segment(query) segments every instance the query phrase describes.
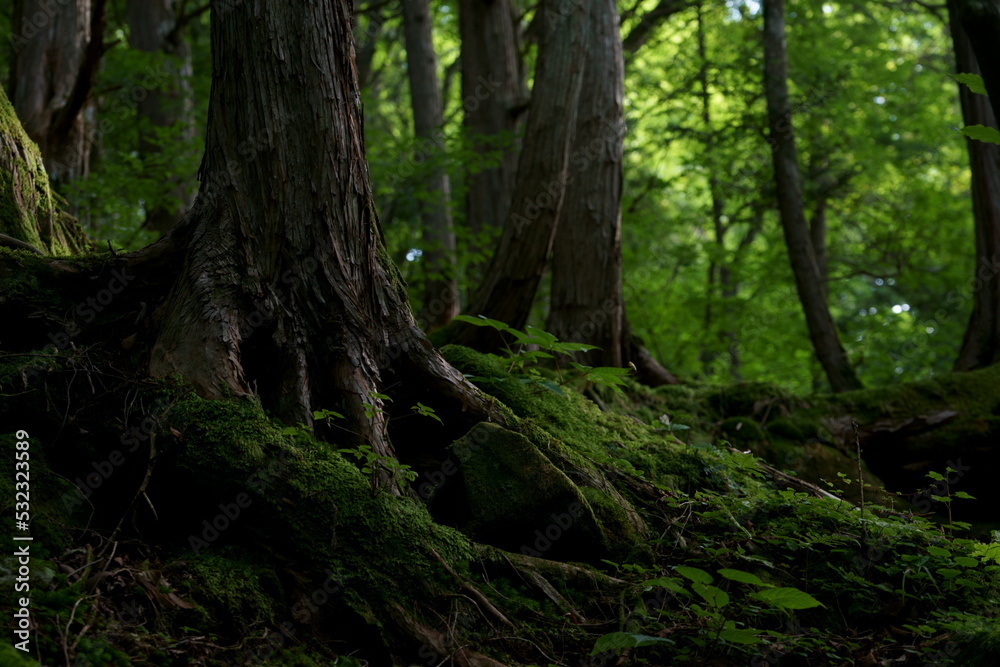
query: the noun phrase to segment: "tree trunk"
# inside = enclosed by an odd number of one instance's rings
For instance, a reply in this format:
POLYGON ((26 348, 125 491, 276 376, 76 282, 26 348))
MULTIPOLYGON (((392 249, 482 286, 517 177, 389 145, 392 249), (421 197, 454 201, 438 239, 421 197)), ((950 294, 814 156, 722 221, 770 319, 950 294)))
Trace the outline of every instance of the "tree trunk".
POLYGON ((623 366, 623 308, 621 252, 621 199, 623 178, 622 147, 625 130, 623 107, 624 69, 616 8, 609 0, 589 1, 591 15, 585 69, 576 119, 569 179, 553 248, 551 300, 547 330, 561 340, 584 343, 600 348, 576 355, 579 360, 593 366, 623 366))
POLYGON ((994 117, 1000 119, 1000 49, 997 49, 997 42, 1000 37, 1000 0, 950 0, 948 4, 950 20, 955 23, 956 15, 960 20, 976 58, 992 105, 994 117))
MULTIPOLYGON (((973 309, 955 365, 955 370, 965 371, 987 366, 999 360, 1000 342, 1000 235, 1000 146, 972 139, 966 139, 971 171, 971 184, 975 231, 976 261, 974 271, 973 309)), ((980 74, 980 70, 968 36, 958 16, 958 0, 949 0, 948 7, 956 61, 956 70, 960 73, 980 74)), ((965 85, 959 85, 959 91, 964 123, 968 125, 981 125, 996 127, 996 118, 987 97, 972 92, 965 85)))
MULTIPOLYGON (((177 0, 129 0, 127 9, 131 48, 150 53, 159 53, 169 57, 162 65, 170 70, 164 84, 146 91, 146 95, 137 102, 137 114, 153 129, 153 133, 143 132, 139 140, 139 151, 144 155, 154 155, 162 152, 161 143, 156 140, 155 129, 170 128, 182 123, 183 131, 178 138, 187 142, 193 141, 195 132, 192 115, 193 105, 191 85, 192 68, 190 47, 182 37, 177 14, 177 0)), ((195 189, 190 183, 178 180, 172 191, 172 199, 179 203, 179 208, 160 204, 146 209, 145 227, 164 234, 174 227, 179 219, 190 207, 193 201, 195 189)))
MULTIPOLYGON (((570 0, 545 0, 539 10, 544 31, 540 46, 532 100, 512 201, 495 254, 488 268, 482 285, 467 311, 473 315, 486 315, 520 329, 524 327, 540 281, 547 265, 563 204, 570 166, 570 153, 583 72, 588 20, 588 9, 570 0)), ((454 342, 484 349, 500 346, 500 337, 491 329, 466 325, 457 331, 454 342)))
POLYGON ((21 26, 21 31, 12 35, 11 101, 29 136, 40 148, 49 178, 55 186, 88 175, 94 127, 86 111, 92 107, 90 92, 103 51, 104 0, 67 0, 61 3, 42 0, 18 0, 15 4, 12 26, 21 26))
MULTIPOLYGON (((418 319, 426 329, 433 330, 447 324, 459 311, 455 250, 456 244, 450 209, 450 185, 448 175, 443 164, 439 163, 428 171, 421 198, 421 211, 423 243, 421 262, 424 277, 423 300, 418 319)), ((419 149, 418 153, 440 155, 444 150, 443 136, 441 130, 443 123, 442 101, 437 74, 437 60, 433 43, 432 17, 429 0, 403 0, 403 18, 407 59, 407 66, 416 137, 419 145, 430 150, 419 149)))
POLYGON ((90 244, 74 218, 63 211, 61 199, 53 193, 38 150, 24 131, 5 92, 0 89, 0 126, 5 130, 0 136, 0 201, 4 202, 0 215, 0 246, 25 250, 41 254, 68 255, 90 248, 90 244))
POLYGON ((259 394, 264 406, 287 422, 313 424, 313 410, 324 408, 344 413, 355 444, 368 443, 380 456, 394 456, 386 430, 389 410, 410 408, 398 400, 390 406, 378 393, 391 384, 397 397, 408 389, 426 402, 437 394, 458 406, 452 429, 491 416, 479 393, 438 355, 413 321, 399 276, 388 258, 373 204, 363 142, 360 91, 354 62, 350 4, 347 0, 279 3, 250 0, 235 8, 216 0, 212 19, 213 82, 199 195, 190 214, 171 236, 186 247, 178 278, 156 316, 159 326, 149 365, 153 376, 179 374, 206 398, 259 394), (229 76, 231 63, 242 63, 240 76, 229 76))
MULTIPOLYGON (((482 153, 500 151, 500 162, 497 166, 467 171, 466 220, 472 235, 472 250, 484 253, 483 237, 487 234, 499 234, 509 209, 516 175, 518 148, 514 140, 528 92, 522 88, 517 33, 510 0, 459 0, 461 46, 461 79, 465 128, 473 150, 482 153)), ((475 263, 470 272, 477 279, 485 267, 484 263, 475 263)))
POLYGON ((861 388, 850 364, 829 311, 804 209, 787 85, 787 62, 783 0, 763 0, 765 68, 764 74, 770 136, 781 222, 799 297, 802 304, 811 341, 819 360, 834 391, 838 392, 861 388))

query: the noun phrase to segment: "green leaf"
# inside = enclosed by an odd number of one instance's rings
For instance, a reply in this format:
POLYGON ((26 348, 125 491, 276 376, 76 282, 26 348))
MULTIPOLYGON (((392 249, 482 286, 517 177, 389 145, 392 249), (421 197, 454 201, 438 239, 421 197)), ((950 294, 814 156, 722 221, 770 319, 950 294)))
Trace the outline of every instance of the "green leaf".
POLYGON ((718 609, 727 605, 730 599, 728 594, 724 591, 712 585, 708 585, 697 582, 692 583, 692 589, 706 601, 712 607, 718 609))
POLYGON ((415 412, 420 415, 430 417, 436 420, 440 423, 443 423, 440 417, 435 413, 434 409, 419 402, 411 408, 415 412))
POLYGON ((506 324, 498 320, 491 319, 481 315, 474 317, 463 315, 459 315, 452 318, 456 320, 477 326, 488 326, 500 331, 511 331, 511 328, 506 324))
POLYGON ((709 573, 701 569, 687 566, 675 566, 675 571, 682 576, 694 582, 705 584, 709 584, 712 583, 713 579, 709 573))
POLYGON ((561 387, 557 384, 551 381, 547 380, 540 380, 538 384, 555 393, 561 395, 565 395, 565 394, 561 387))
POLYGON ((935 546, 927 546, 927 552, 931 555, 944 558, 950 558, 952 553, 948 550, 941 547, 935 546))
POLYGON ((725 629, 719 634, 720 638, 733 643, 749 645, 763 643, 760 639, 755 636, 755 631, 748 629, 725 629))
POLYGON ((985 95, 989 94, 988 93, 983 80, 981 76, 969 73, 961 73, 961 74, 952 75, 958 82, 966 86, 974 93, 985 95))
POLYGON ((964 499, 975 500, 975 497, 963 491, 960 491, 953 494, 954 497, 964 499))
POLYGON ((540 346, 547 347, 557 342, 557 338, 553 335, 545 331, 536 328, 529 325, 525 327, 525 331, 531 336, 541 341, 539 344, 540 346))
POLYGON ((975 558, 964 556, 956 556, 954 560, 958 565, 969 568, 979 566, 979 561, 975 558))
POLYGON ((962 133, 967 137, 989 143, 1000 144, 1000 133, 997 129, 981 125, 973 125, 962 128, 962 133))
POLYGON ((930 479, 937 481, 944 481, 945 477, 941 474, 934 471, 929 471, 925 476, 930 479))
POLYGON ((670 577, 661 577, 647 581, 642 584, 646 588, 656 586, 665 588, 675 593, 687 595, 689 594, 678 579, 670 577))
POLYGON ((603 652, 654 644, 660 642, 670 642, 670 640, 646 635, 626 633, 622 632, 614 632, 598 638, 590 655, 596 655, 603 652))
POLYGON ((719 569, 718 573, 723 577, 730 580, 753 585, 765 587, 773 586, 764 582, 754 574, 739 570, 726 568, 724 569, 719 569))
POLYGON ((767 589, 751 594, 751 597, 755 598, 773 606, 784 609, 806 609, 818 606, 825 606, 817 600, 808 594, 795 588, 787 587, 767 589))

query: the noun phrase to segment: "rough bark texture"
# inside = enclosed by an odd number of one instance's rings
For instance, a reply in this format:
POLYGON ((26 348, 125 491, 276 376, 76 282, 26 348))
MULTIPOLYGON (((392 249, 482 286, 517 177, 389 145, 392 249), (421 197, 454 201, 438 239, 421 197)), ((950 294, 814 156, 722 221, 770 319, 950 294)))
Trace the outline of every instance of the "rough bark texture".
POLYGON ((11 69, 11 101, 28 134, 39 145, 50 180, 55 184, 84 177, 88 174, 94 124, 88 121, 87 109, 91 106, 90 93, 103 49, 104 0, 68 0, 64 3, 42 0, 19 0, 15 5, 12 25, 19 29, 11 38, 13 58, 11 69))
POLYGON ((805 214, 793 132, 787 80, 787 62, 783 0, 766 0, 763 4, 764 19, 765 83, 770 137, 781 222, 799 297, 802 304, 811 341, 832 388, 837 392, 860 388, 860 384, 850 364, 829 311, 805 214))
MULTIPOLYGON (((194 137, 192 89, 190 82, 192 71, 190 48, 182 36, 177 13, 178 0, 129 0, 127 9, 131 48, 150 53, 159 53, 169 57, 162 65, 167 71, 163 77, 156 78, 164 84, 150 89, 137 103, 137 114, 153 128, 168 128, 182 123, 183 130, 179 138, 191 142, 194 137)), ((180 207, 158 206, 147 210, 145 225, 152 230, 163 233, 172 228, 193 203, 195 189, 192 183, 179 181, 172 192, 180 207)), ((153 133, 144 133, 140 136, 139 151, 145 155, 160 153, 163 149, 153 133)))
MULTIPOLYGON (((1000 252, 1000 146, 967 138, 972 180, 971 184, 975 231, 976 261, 974 271, 973 309, 955 365, 955 370, 969 370, 987 366, 997 361, 1000 348, 1000 252)), ((950 0, 948 5, 956 62, 956 70, 960 73, 981 74, 980 69, 967 34, 958 18, 958 0, 950 0)), ((997 127, 996 118, 986 96, 973 93, 965 85, 959 85, 959 91, 964 124, 997 127)))
MULTIPOLYGON (((512 201, 498 246, 479 291, 467 310, 472 315, 486 315, 520 329, 524 327, 540 281, 547 265, 563 203, 570 165, 569 161, 584 64, 588 7, 568 0, 546 0, 540 8, 544 33, 540 46, 532 101, 512 201)), ((465 326, 458 333, 455 342, 485 349, 499 345, 499 339, 491 329, 465 326)))
MULTIPOLYGON (((443 164, 434 160, 438 164, 427 172, 420 194, 423 246, 421 260, 424 276, 423 300, 418 319, 426 329, 432 330, 447 324, 459 311, 455 248, 456 244, 450 209, 450 185, 448 175, 443 164)), ((442 129, 443 121, 442 102, 437 73, 437 59, 433 42, 432 17, 429 0, 403 0, 403 18, 408 74, 418 151, 418 158, 438 155, 444 152, 442 129)))
MULTIPOLYGON (((484 230, 499 232, 508 213, 517 169, 518 147, 512 142, 527 99, 527 91, 522 88, 517 32, 513 18, 513 8, 510 0, 459 0, 461 46, 461 79, 465 127, 473 149, 485 153, 500 150, 500 163, 494 167, 469 171, 467 178, 466 219, 476 243, 484 230)), ((473 249, 485 250, 476 244, 473 249)), ((481 272, 483 265, 473 271, 481 272)))
POLYGON ((75 219, 62 210, 63 202, 53 193, 38 149, 24 131, 5 92, 0 89, 0 203, 0 245, 48 254, 62 255, 76 253, 91 246, 75 219))
POLYGON ((623 177, 622 153, 625 128, 623 108, 624 69, 616 8, 607 0, 594 0, 589 3, 591 15, 585 69, 579 102, 565 200, 553 248, 551 298, 547 330, 561 340, 584 343, 601 348, 579 355, 579 359, 592 366, 624 366, 622 343, 624 313, 622 291, 621 242, 621 200, 623 177))
POLYGON ((248 1, 234 7, 222 0, 212 6, 213 83, 199 196, 189 216, 173 234, 187 249, 177 280, 158 314, 159 330, 149 365, 154 376, 178 373, 207 398, 258 393, 265 407, 289 422, 312 423, 312 410, 326 407, 344 414, 355 437, 383 456, 393 456, 386 431, 387 414, 371 411, 391 408, 375 395, 387 383, 414 384, 448 402, 457 401, 471 420, 488 416, 479 393, 439 356, 414 323, 397 272, 388 259, 373 204, 363 144, 360 92, 354 63, 349 1, 333 0, 317 3, 248 1), (238 77, 228 70, 232 63, 242 63, 238 77))

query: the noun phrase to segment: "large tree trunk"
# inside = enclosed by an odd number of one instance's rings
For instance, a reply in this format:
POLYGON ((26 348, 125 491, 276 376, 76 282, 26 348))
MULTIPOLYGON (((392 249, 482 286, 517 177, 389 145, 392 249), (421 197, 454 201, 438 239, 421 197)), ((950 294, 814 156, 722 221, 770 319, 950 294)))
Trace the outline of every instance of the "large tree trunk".
POLYGON ((784 0, 763 0, 765 65, 764 74, 770 136, 781 222, 799 297, 802 304, 811 341, 818 358, 834 391, 840 392, 860 388, 860 384, 850 364, 829 310, 805 214, 794 138, 787 80, 787 57, 785 39, 784 0))
POLYGON ((233 9, 220 0, 212 19, 213 82, 200 191, 191 213, 172 235, 187 246, 177 281, 157 314, 159 329, 149 365, 155 377, 178 373, 206 397, 259 394, 265 407, 289 422, 312 423, 314 409, 332 409, 344 414, 356 443, 366 442, 382 456, 394 456, 386 430, 390 408, 408 409, 398 399, 391 407, 376 393, 393 384, 397 393, 416 386, 423 401, 438 393, 467 412, 453 424, 456 429, 489 415, 477 391, 439 356, 413 321, 398 274, 387 256, 373 204, 363 143, 360 92, 354 62, 349 2, 341 0, 314 3, 249 1, 233 9), (241 76, 229 76, 231 63, 242 63, 241 76))
POLYGON ((623 106, 624 88, 624 67, 617 9, 612 0, 595 0, 589 3, 591 15, 585 68, 578 106, 567 188, 553 248, 551 299, 547 330, 561 340, 584 343, 599 348, 574 355, 587 365, 621 367, 631 360, 640 376, 654 385, 677 382, 632 336, 625 312, 622 285, 621 230, 622 158, 625 127, 623 106))
MULTIPOLYGON (((422 325, 429 330, 438 328, 449 322, 459 312, 459 305, 455 254, 456 244, 450 209, 451 198, 449 177, 442 163, 428 171, 421 196, 421 211, 423 244, 421 260, 424 280, 422 305, 418 318, 422 325)), ((441 153, 444 149, 442 132, 443 120, 442 102, 437 73, 437 60, 433 43, 432 17, 429 0, 403 0, 403 17, 408 71, 415 130, 420 153, 441 153)))
MULTIPOLYGON (((516 175, 518 148, 513 139, 527 98, 527 91, 522 88, 518 38, 510 0, 459 0, 459 21, 461 41, 461 75, 464 117, 464 123, 472 149, 484 153, 500 150, 500 163, 493 167, 467 171, 466 220, 473 237, 473 250, 482 252, 481 238, 486 234, 500 232, 509 209, 516 175)), ((486 266, 477 262, 470 271, 477 277, 486 266)))
MULTIPOLYGON (((152 131, 141 133, 138 150, 144 155, 152 155, 163 152, 161 143, 156 140, 155 129, 170 128, 180 124, 182 128, 179 138, 187 142, 194 140, 194 128, 192 115, 193 105, 191 85, 192 67, 190 49, 183 37, 178 14, 177 0, 129 0, 127 8, 131 48, 150 53, 160 53, 170 58, 162 66, 169 68, 169 75, 160 79, 165 84, 148 90, 145 96, 137 102, 137 111, 140 119, 145 119, 152 131)), ((171 195, 180 208, 165 205, 147 208, 145 226, 152 230, 163 233, 173 228, 179 219, 191 206, 195 191, 194 184, 175 178, 176 184, 171 195)))
MULTIPOLYGON (((563 204, 570 166, 570 154, 583 72, 589 11, 571 0, 545 0, 540 8, 544 32, 540 46, 530 112, 511 205, 496 252, 488 268, 482 285, 466 311, 474 315, 486 315, 519 329, 524 327, 540 281, 547 265, 563 204)), ((456 335, 455 342, 485 349, 499 345, 499 338, 493 330, 482 327, 465 326, 456 335)))
POLYGON ((62 200, 53 193, 38 150, 23 129, 5 92, 0 89, 0 126, 5 130, 0 136, 0 199, 4 204, 0 211, 0 246, 27 250, 41 254, 63 255, 76 253, 88 248, 90 244, 74 218, 62 210, 62 200))
POLYGON ((577 355, 580 360, 595 366, 623 366, 623 306, 621 252, 621 200, 623 177, 622 157, 625 128, 623 107, 624 69, 616 8, 611 0, 594 0, 588 3, 591 13, 586 62, 577 114, 569 181, 553 247, 551 301, 547 329, 560 340, 584 343, 600 348, 577 355))
POLYGON ((12 36, 11 101, 29 136, 40 148, 48 175, 55 186, 88 175, 94 127, 86 112, 92 104, 90 93, 103 50, 104 0, 68 0, 64 2, 41 0, 18 0, 15 4, 12 25, 23 28, 12 36))
MULTIPOLYGON (((955 365, 955 370, 970 370, 987 366, 997 361, 1000 350, 1000 250, 1000 146, 967 138, 972 180, 971 185, 975 230, 976 261, 974 271, 973 309, 955 365)), ((981 74, 967 34, 958 18, 958 0, 949 0, 948 7, 958 73, 981 74)), ((987 97, 972 92, 962 84, 959 91, 964 123, 968 125, 981 125, 996 127, 996 118, 987 97)))

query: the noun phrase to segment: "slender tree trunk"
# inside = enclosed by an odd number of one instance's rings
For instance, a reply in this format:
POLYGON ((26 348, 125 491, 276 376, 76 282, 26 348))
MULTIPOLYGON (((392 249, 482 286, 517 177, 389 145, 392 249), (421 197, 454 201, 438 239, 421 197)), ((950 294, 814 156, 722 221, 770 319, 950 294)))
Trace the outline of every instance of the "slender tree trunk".
POLYGON ((763 0, 765 69, 764 74, 770 136, 781 222, 799 297, 802 304, 811 341, 818 358, 834 391, 838 392, 861 388, 841 343, 835 324, 830 314, 805 214, 793 132, 787 80, 787 57, 785 39, 784 0, 763 0))
MULTIPOLYGON (((455 250, 456 244, 450 209, 450 183, 444 166, 440 163, 428 172, 421 199, 421 211, 423 242, 421 262, 424 276, 423 301, 418 319, 426 329, 432 330, 447 324, 459 311, 455 250)), ((403 0, 403 16, 408 72, 416 138, 424 148, 419 153, 441 154, 445 150, 441 130, 443 123, 442 103, 437 74, 437 59, 433 43, 432 17, 429 0, 403 0)))
POLYGON ((386 430, 389 410, 410 408, 400 400, 390 404, 377 395, 391 386, 398 397, 407 390, 424 401, 441 400, 457 404, 453 417, 457 427, 492 416, 477 390, 441 358, 414 323, 403 286, 386 253, 373 203, 364 149, 360 92, 354 60, 350 3, 346 0, 277 2, 248 0, 233 8, 227 0, 212 1, 213 82, 199 195, 191 212, 170 237, 186 249, 178 277, 155 317, 158 324, 149 367, 154 376, 179 374, 203 396, 215 398, 257 394, 266 408, 291 423, 313 423, 313 409, 328 408, 345 414, 347 435, 385 457, 394 455, 386 430), (241 63, 240 76, 232 76, 231 63, 241 63))
MULTIPOLYGON (((518 38, 510 0, 460 0, 458 7, 461 42, 461 80, 465 126, 473 150, 485 153, 500 150, 500 161, 497 166, 467 171, 466 221, 473 237, 472 251, 483 252, 487 249, 481 243, 482 237, 488 234, 499 234, 509 209, 517 170, 518 145, 513 141, 528 97, 522 85, 518 38)), ((484 261, 473 265, 470 272, 477 280, 485 267, 484 261)))
MULTIPOLYGON (((718 356, 710 342, 715 312, 713 308, 716 288, 722 301, 721 310, 724 317, 719 327, 719 337, 726 346, 729 359, 730 372, 734 377, 738 376, 739 357, 736 336, 728 325, 732 320, 732 309, 729 303, 736 295, 736 289, 726 257, 725 239, 728 227, 724 221, 725 199, 714 171, 709 174, 709 188, 715 245, 717 250, 717 259, 710 260, 708 275, 708 285, 704 320, 706 336, 701 356, 704 372, 709 375, 718 356)), ((713 131, 708 76, 708 62, 702 8, 699 4, 697 15, 697 36, 698 52, 701 65, 698 76, 704 131, 710 135, 713 131)))
POLYGON ((948 5, 950 19, 953 26, 959 18, 973 51, 987 89, 995 118, 1000 119, 1000 50, 997 46, 1000 35, 1000 0, 949 0, 948 5))
MULTIPOLYGON (((987 366, 1000 360, 1000 260, 1000 146, 967 138, 971 172, 971 189, 975 227, 976 261, 974 271, 973 309, 955 365, 955 370, 970 370, 987 366)), ((958 0, 949 0, 948 7, 958 73, 980 74, 979 65, 962 22, 958 20, 958 0)), ((969 125, 982 125, 997 127, 995 114, 986 96, 973 93, 961 84, 959 92, 964 124, 969 125)))
MULTIPOLYGON (((570 157, 585 57, 586 30, 589 18, 587 7, 570 0, 543 0, 540 19, 544 32, 540 46, 533 93, 512 201, 496 251, 488 268, 482 285, 467 310, 472 315, 482 314, 503 321, 516 328, 524 327, 540 281, 547 265, 563 204, 570 166, 570 157)), ((489 328, 465 326, 458 330, 454 338, 455 342, 485 349, 500 346, 500 338, 489 328)))
MULTIPOLYGON (((155 130, 183 124, 183 131, 179 137, 182 141, 192 142, 195 134, 192 113, 193 106, 191 85, 192 67, 189 44, 182 37, 177 14, 177 0, 128 0, 127 10, 131 48, 150 53, 159 53, 170 57, 162 65, 170 70, 169 75, 160 79, 165 84, 147 91, 145 96, 136 105, 140 119, 144 119, 154 131, 141 134, 139 141, 139 151, 146 156, 162 153, 162 147, 155 137, 155 130)), ((145 226, 163 234, 173 228, 179 219, 190 207, 193 201, 195 189, 191 183, 174 178, 178 181, 171 194, 179 207, 162 205, 147 208, 145 226)))
POLYGON ((105 0, 67 0, 61 3, 42 0, 16 0, 12 24, 16 31, 11 37, 13 60, 11 68, 11 101, 29 136, 40 148, 50 180, 55 186, 88 175, 94 127, 86 111, 92 107, 90 93, 103 50, 102 44, 105 0))
POLYGON ((828 255, 826 239, 827 222, 826 221, 827 199, 825 195, 820 193, 814 208, 813 214, 809 221, 810 240, 813 248, 821 287, 824 299, 828 301, 828 255))

